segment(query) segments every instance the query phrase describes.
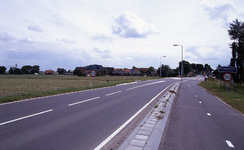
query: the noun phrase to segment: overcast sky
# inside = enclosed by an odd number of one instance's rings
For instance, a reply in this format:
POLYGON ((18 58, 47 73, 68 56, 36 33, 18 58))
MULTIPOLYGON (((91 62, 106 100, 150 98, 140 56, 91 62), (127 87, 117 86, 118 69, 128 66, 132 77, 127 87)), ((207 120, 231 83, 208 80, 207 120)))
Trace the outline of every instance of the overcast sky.
POLYGON ((225 65, 229 64, 231 56, 231 50, 228 45, 231 41, 228 34, 229 23, 238 18, 242 23, 244 20, 244 0, 189 0, 185 1, 181 0, 0 0, 0 66, 4 66, 8 68, 17 64, 19 68, 25 65, 40 65, 41 70, 62 68, 74 70, 78 66, 86 66, 92 64, 97 64, 109 67, 121 68, 144 67, 148 67, 152 66, 156 68, 160 67, 160 56, 167 56, 161 59, 162 64, 167 64, 172 68, 176 68, 181 60, 181 46, 174 47, 173 44, 179 44, 183 45, 184 51, 184 60, 189 61, 191 63, 209 64, 214 70, 218 64, 225 65))

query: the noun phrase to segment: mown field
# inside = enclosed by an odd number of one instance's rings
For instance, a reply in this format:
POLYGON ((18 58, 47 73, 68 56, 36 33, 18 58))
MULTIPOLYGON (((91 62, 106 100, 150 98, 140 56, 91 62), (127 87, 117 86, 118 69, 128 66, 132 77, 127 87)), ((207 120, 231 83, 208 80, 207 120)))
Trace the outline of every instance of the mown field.
POLYGON ((70 92, 83 90, 102 87, 111 86, 118 84, 136 81, 139 80, 144 80, 157 79, 157 77, 149 77, 127 76, 110 76, 94 77, 96 78, 90 77, 82 77, 71 75, 0 75, 0 103, 9 102, 24 99, 44 96, 57 94, 70 92), (93 85, 90 88, 90 82, 93 85), (95 86, 94 84, 95 81, 95 86))
POLYGON ((228 94, 226 91, 226 82, 220 80, 209 78, 208 80, 204 82, 204 81, 199 84, 201 86, 207 90, 214 95, 215 95, 228 104, 233 108, 243 113, 244 115, 244 85, 238 84, 229 84, 228 89, 228 94))

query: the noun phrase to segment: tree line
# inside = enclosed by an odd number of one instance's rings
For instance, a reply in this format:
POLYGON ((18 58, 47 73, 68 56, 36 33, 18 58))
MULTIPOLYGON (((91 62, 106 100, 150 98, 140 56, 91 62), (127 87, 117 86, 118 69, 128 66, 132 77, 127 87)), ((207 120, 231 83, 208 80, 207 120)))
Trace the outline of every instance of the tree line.
POLYGON ((235 82, 240 83, 244 83, 244 23, 237 19, 232 22, 234 23, 230 23, 230 27, 228 31, 229 36, 230 38, 233 42, 230 44, 229 44, 232 51, 232 57, 230 60, 230 66, 235 67, 237 67, 237 72, 238 73, 234 74, 234 78, 235 82))
MULTIPOLYGON (((188 61, 184 60, 183 61, 184 75, 190 76, 203 75, 205 73, 206 75, 211 74, 211 73, 213 70, 209 64, 204 64, 206 65, 201 64, 189 63, 188 61)), ((172 69, 167 65, 162 64, 161 73, 161 77, 174 77, 180 74, 181 74, 181 60, 179 63, 179 67, 175 68, 177 69, 172 69)), ((160 66, 157 70, 157 72, 160 76, 160 66)))

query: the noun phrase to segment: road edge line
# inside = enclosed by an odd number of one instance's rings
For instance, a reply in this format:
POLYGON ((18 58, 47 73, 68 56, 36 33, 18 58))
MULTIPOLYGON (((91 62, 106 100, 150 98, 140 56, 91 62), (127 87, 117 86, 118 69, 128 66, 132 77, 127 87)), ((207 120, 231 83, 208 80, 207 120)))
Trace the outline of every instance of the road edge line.
POLYGON ((126 126, 141 112, 152 102, 161 94, 171 86, 175 83, 173 83, 171 84, 164 89, 152 99, 137 112, 129 119, 116 130, 101 143, 95 148, 93 149, 95 150, 99 150, 104 146, 114 137, 126 126))

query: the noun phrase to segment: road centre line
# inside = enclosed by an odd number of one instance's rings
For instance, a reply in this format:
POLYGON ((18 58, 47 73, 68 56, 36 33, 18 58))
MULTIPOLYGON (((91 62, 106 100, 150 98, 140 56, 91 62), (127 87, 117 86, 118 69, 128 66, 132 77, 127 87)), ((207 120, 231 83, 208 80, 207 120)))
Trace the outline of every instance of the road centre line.
POLYGON ((166 81, 157 81, 159 82, 154 82, 150 83, 137 86, 130 88, 126 89, 127 91, 130 90, 142 87, 155 84, 164 82, 166 81))
POLYGON ((37 113, 23 117, 12 120, 6 122, 0 123, 0 126, 3 125, 14 122, 28 118, 40 115, 46 113, 53 111, 53 109, 49 109, 51 110, 48 110, 37 113))
POLYGON ((94 100, 99 98, 101 97, 95 97, 93 98, 92 98, 85 100, 74 103, 67 105, 70 106, 71 106, 83 103, 94 100))
POLYGON ((176 83, 173 83, 168 86, 158 94, 145 105, 137 112, 128 120, 115 131, 101 143, 93 150, 99 150, 105 145, 115 136, 126 126, 141 112, 152 102, 161 94, 172 85, 176 83))
POLYGON ((228 140, 226 140, 227 145, 232 148, 234 148, 234 145, 228 140))
POLYGON ((118 92, 115 92, 111 93, 105 95, 108 96, 116 94, 121 92, 123 91, 116 91, 118 92))
POLYGON ((211 114, 209 113, 206 114, 209 116, 211 116, 211 114))

